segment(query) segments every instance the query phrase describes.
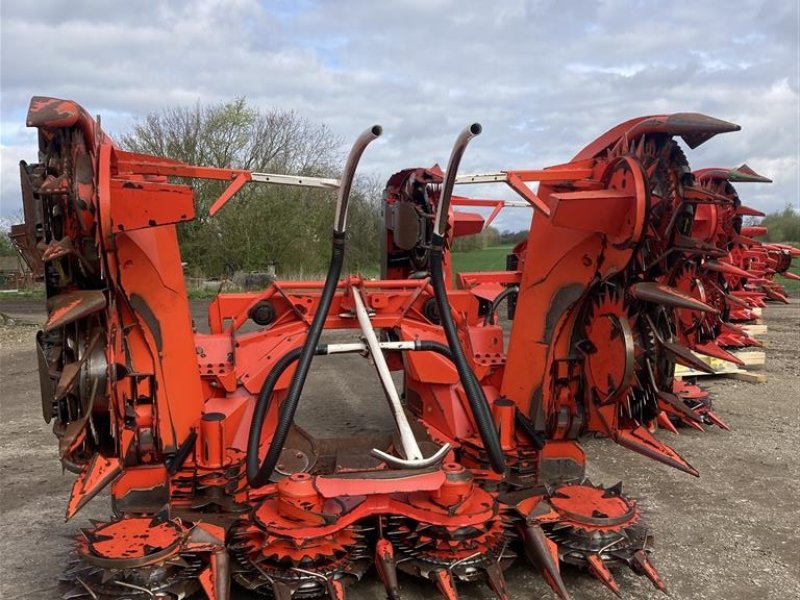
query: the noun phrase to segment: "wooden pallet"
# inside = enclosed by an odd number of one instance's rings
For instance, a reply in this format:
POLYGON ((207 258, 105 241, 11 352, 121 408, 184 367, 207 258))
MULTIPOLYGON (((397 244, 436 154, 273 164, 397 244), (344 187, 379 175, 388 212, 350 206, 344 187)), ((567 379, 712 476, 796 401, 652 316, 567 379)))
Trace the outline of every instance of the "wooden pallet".
POLYGON ((768 328, 766 324, 748 324, 740 326, 740 327, 748 336, 753 337, 762 335, 766 335, 768 332, 768 328))
MULTIPOLYGON (((691 369, 682 365, 676 365, 675 378, 718 376, 756 383, 766 383, 767 375, 763 373, 754 373, 734 363, 717 358, 694 353, 697 358, 714 369, 715 373, 711 374, 691 369)), ((742 351, 733 353, 750 368, 759 367, 765 365, 765 351, 742 351)))

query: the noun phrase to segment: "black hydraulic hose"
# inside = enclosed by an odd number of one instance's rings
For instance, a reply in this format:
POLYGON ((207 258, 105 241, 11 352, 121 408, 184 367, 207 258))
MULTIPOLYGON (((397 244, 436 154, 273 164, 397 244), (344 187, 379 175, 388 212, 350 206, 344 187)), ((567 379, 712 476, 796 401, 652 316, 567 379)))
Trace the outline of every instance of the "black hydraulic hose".
POLYGON ((488 325, 494 323, 492 318, 500 304, 503 300, 512 295, 519 292, 519 287, 515 285, 507 287, 499 294, 493 300, 484 320, 484 324, 488 325))
POLYGON ((415 350, 420 351, 429 351, 437 353, 452 362, 453 360, 452 354, 448 346, 445 345, 438 342, 426 340, 418 340, 415 344, 415 350))
MULTIPOLYGON (((295 414, 314 354, 318 351, 318 344, 338 283, 344 261, 345 245, 345 232, 350 192, 358 163, 367 145, 382 135, 382 129, 378 124, 362 132, 356 140, 347 158, 338 190, 338 196, 335 211, 331 260, 325 282, 316 311, 298 358, 298 365, 281 409, 276 429, 264 460, 259 467, 258 462, 258 448, 261 430, 271 394, 269 390, 264 401, 258 403, 264 406, 258 419, 253 420, 248 441, 247 469, 248 481, 252 487, 260 487, 268 482, 278 461, 295 414), (254 436, 254 427, 258 428, 259 436, 254 436)), ((268 377, 278 370, 276 364, 268 377)), ((266 381, 259 399, 264 396, 266 381)), ((277 380, 278 374, 272 384, 273 388, 277 380)))
POLYGON ((168 472, 171 476, 177 474, 195 447, 197 436, 196 430, 192 430, 183 443, 178 449, 176 453, 166 464, 168 472))
POLYGON ((525 434, 531 441, 537 450, 542 450, 545 446, 547 441, 545 435, 541 432, 537 431, 530 419, 526 416, 517 407, 515 410, 515 423, 525 434))
POLYGON ((487 452, 490 464, 495 472, 502 474, 505 470, 505 459, 487 400, 482 387, 468 364, 459 340, 451 312, 444 279, 443 256, 450 204, 460 162, 466 148, 470 140, 481 133, 482 129, 479 123, 473 123, 459 134, 452 149, 439 198, 430 246, 429 265, 434 294, 442 326, 462 385, 468 398, 479 435, 487 452))
POLYGON ((317 352, 317 347, 339 280, 344 260, 345 241, 345 233, 334 230, 332 256, 328 272, 316 311, 304 343, 299 351, 297 368, 291 381, 287 395, 282 405, 276 429, 263 462, 258 466, 258 448, 261 430, 271 394, 267 384, 274 373, 278 373, 272 383, 273 388, 282 371, 278 372, 278 367, 285 358, 287 362, 283 370, 291 363, 292 352, 282 357, 269 374, 261 391, 256 411, 263 406, 261 413, 254 413, 248 441, 247 464, 248 481, 252 487, 260 487, 268 483, 278 461, 292 423, 313 357, 317 352), (266 400, 261 400, 266 394, 266 400))
POLYGON ((452 357, 468 399, 478 431, 486 451, 493 470, 498 473, 505 472, 505 459, 488 403, 482 388, 467 362, 463 349, 460 343, 448 300, 443 271, 443 250, 444 240, 434 233, 429 262, 432 284, 442 326, 446 336, 452 357))
MULTIPOLYGON (((448 360, 455 365, 452 353, 447 345, 438 342, 426 340, 420 340, 416 342, 415 350, 422 351, 429 351, 437 353, 448 360)), ((473 372, 470 368, 469 372, 474 386, 481 386, 473 372)))
POLYGON ((269 373, 263 383, 256 403, 250 427, 247 447, 246 462, 247 479, 251 486, 262 486, 272 474, 272 470, 264 475, 264 470, 259 463, 259 447, 264 421, 270 407, 275 385, 287 368, 299 358, 302 348, 295 348, 278 360, 269 373))
MULTIPOLYGON (((421 351, 429 351, 437 353, 454 364, 453 355, 448 346, 435 341, 423 340, 417 340, 414 350, 421 351)), ((481 386, 473 372, 470 368, 469 372, 474 386, 481 386)))
MULTIPOLYGON (((264 422, 271 406, 271 402, 276 384, 285 371, 300 357, 303 348, 295 348, 280 358, 275 364, 265 379, 256 402, 250 428, 247 446, 246 465, 248 482, 255 487, 259 487, 265 484, 271 476, 274 468, 267 474, 258 461, 259 448, 264 422)), ((436 353, 453 363, 453 355, 448 346, 435 341, 425 340, 416 340, 413 351, 427 351, 436 353)), ((320 345, 315 350, 314 355, 328 355, 328 345, 320 345)), ((480 385, 470 369, 474 385, 480 385)), ((282 409, 279 421, 288 417, 282 409)), ((177 457, 172 462, 178 462, 177 457)))

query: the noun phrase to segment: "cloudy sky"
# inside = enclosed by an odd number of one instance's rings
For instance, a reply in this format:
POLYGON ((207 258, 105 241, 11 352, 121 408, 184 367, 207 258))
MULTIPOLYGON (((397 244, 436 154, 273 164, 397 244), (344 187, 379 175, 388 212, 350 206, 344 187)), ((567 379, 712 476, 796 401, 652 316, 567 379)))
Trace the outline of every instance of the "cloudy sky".
MULTIPOLYGON (((224 0, 113 2, 98 0, 2 0, 1 118, 2 170, 0 217, 12 217, 19 212, 18 160, 35 160, 35 135, 23 125, 29 97, 43 95, 74 99, 102 118, 111 135, 124 131, 147 113, 167 106, 222 101, 241 95, 257 106, 291 108, 311 119, 325 122, 345 140, 374 122, 382 123, 387 135, 366 154, 361 171, 386 177, 399 168, 445 162, 453 137, 467 122, 481 121, 485 133, 473 143, 464 160, 462 172, 482 172, 516 168, 537 168, 566 161, 594 137, 618 122, 638 115, 698 111, 741 124, 743 131, 718 137, 688 155, 693 168, 747 164, 776 181, 771 185, 743 184, 739 191, 746 202, 768 212, 798 202, 800 155, 798 0, 524 0, 488 2, 484 0, 281 0, 224 0)), ((500 228, 527 228, 528 211, 508 209, 499 222, 500 228)))

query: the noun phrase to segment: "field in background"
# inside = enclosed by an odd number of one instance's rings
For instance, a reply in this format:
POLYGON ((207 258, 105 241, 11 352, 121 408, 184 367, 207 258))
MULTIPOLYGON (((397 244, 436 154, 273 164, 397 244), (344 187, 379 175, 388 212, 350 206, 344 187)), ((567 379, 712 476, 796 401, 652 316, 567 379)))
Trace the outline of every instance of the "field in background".
MULTIPOLYGON (((800 295, 800 281, 791 280, 778 276, 776 278, 785 288, 791 295, 796 296, 800 295)), ((796 259, 790 268, 790 272, 800 275, 800 259, 796 259)))
MULTIPOLYGON (((452 257, 454 274, 462 272, 495 271, 506 270, 506 257, 513 249, 512 244, 502 246, 495 246, 470 251, 453 253, 452 257)), ((191 299, 211 299, 219 292, 220 281, 208 281, 199 286, 192 278, 187 278, 188 294, 191 299)), ((21 298, 44 299, 44 291, 38 287, 31 290, 7 293, 0 293, 0 298, 21 298)), ((775 279, 783 285, 789 294, 794 297, 800 297, 800 281, 790 280, 779 276, 775 279)), ((290 277, 279 274, 279 278, 288 279, 324 279, 325 273, 304 273, 296 276, 290 277)), ((794 273, 800 275, 800 259, 796 259, 790 270, 794 273)), ((235 291, 239 289, 229 281, 223 287, 223 291, 228 292, 235 291)), ((378 273, 363 273, 369 277, 378 277, 378 273)))
POLYGON ((481 249, 464 252, 457 252, 452 255, 454 273, 482 271, 492 271, 505 270, 506 266, 506 257, 514 247, 508 244, 507 246, 494 246, 481 249))

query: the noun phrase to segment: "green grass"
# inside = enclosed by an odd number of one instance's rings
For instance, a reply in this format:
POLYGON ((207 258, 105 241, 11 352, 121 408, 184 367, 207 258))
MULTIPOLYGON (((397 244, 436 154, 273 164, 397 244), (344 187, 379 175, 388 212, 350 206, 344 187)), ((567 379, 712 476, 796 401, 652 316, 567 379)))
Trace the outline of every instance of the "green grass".
MULTIPOLYGON (((800 295, 800 281, 790 280, 779 275, 776 276, 776 280, 783 285, 787 292, 794 296, 800 295)), ((796 258, 789 270, 795 274, 800 275, 800 258, 796 258)))
POLYGON ((7 299, 7 300, 30 299, 44 300, 45 296, 44 287, 38 287, 28 290, 12 290, 0 292, 0 300, 7 299))
POLYGON ((506 257, 514 247, 509 245, 507 246, 496 246, 483 249, 464 252, 457 252, 452 254, 453 273, 467 272, 492 271, 506 270, 506 257))

